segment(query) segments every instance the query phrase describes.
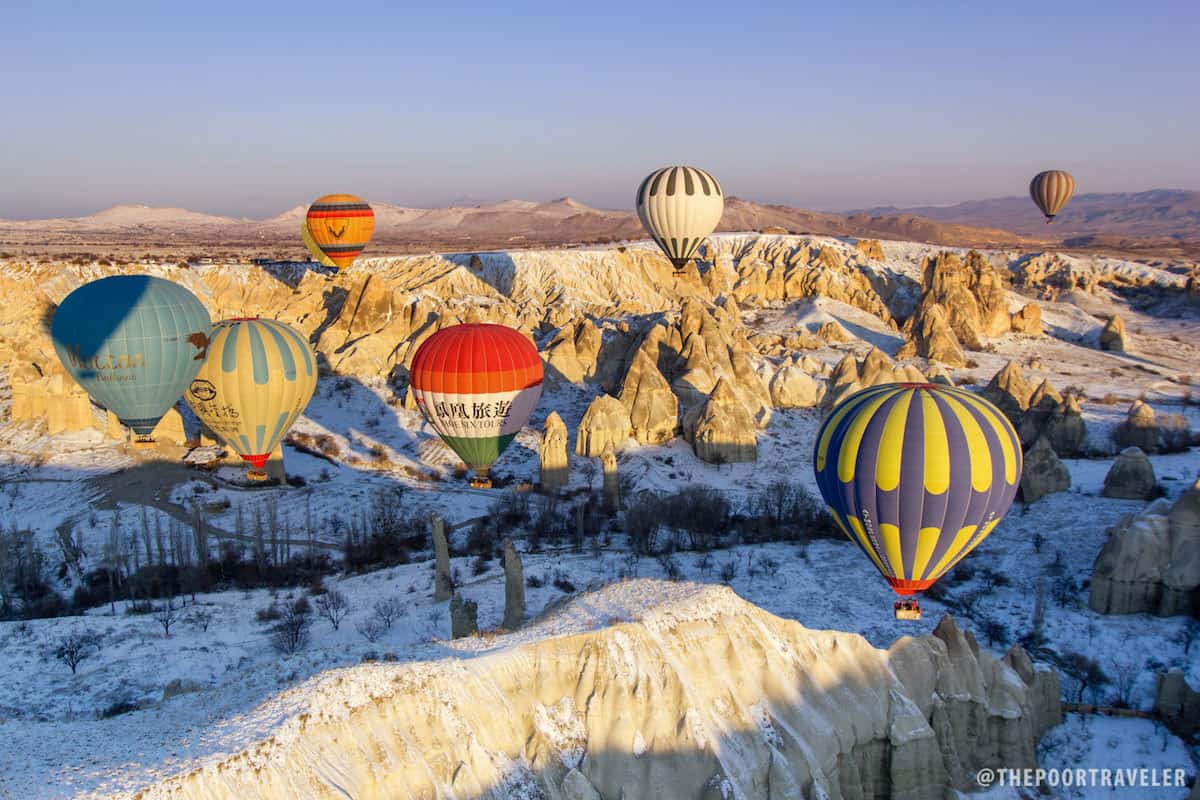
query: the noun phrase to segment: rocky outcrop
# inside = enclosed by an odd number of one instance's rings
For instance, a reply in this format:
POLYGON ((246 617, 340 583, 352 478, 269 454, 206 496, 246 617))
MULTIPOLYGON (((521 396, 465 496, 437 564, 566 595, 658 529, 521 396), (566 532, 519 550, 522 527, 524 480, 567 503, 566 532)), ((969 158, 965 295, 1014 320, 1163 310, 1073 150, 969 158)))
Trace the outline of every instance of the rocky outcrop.
POLYGON ((520 627, 524 620, 526 607, 525 588, 525 580, 521 559, 511 539, 506 539, 503 552, 503 563, 505 578, 505 597, 504 616, 502 624, 503 628, 510 631, 520 627))
POLYGON ((917 356, 952 367, 962 367, 966 365, 966 359, 962 347, 948 321, 945 309, 938 303, 922 304, 915 316, 906 323, 906 331, 909 337, 896 355, 901 358, 911 358, 917 356))
POLYGON ((1200 480, 1171 505, 1165 498, 1155 501, 1138 514, 1126 517, 1108 532, 1108 538, 1093 565, 1089 601, 1092 610, 1109 614, 1150 613, 1163 616, 1192 613, 1195 607, 1194 595, 1200 584, 1200 480))
POLYGON ((855 250, 868 259, 882 261, 885 257, 883 249, 878 239, 860 239, 855 244, 855 250))
POLYGON ((12 397, 10 417, 13 422, 18 422, 45 419, 47 424, 47 433, 53 435, 81 430, 100 429, 101 424, 93 414, 88 394, 72 379, 60 373, 52 374, 42 378, 36 370, 30 369, 23 374, 10 374, 12 397))
POLYGON ((1152 497, 1157 487, 1157 483, 1153 467, 1149 459, 1143 451, 1136 447, 1128 447, 1121 452, 1106 475, 1101 494, 1105 497, 1135 500, 1146 500, 1152 497))
POLYGON ((1060 458, 1072 458, 1080 456, 1087 436, 1086 426, 1078 400, 1072 392, 1063 397, 1046 379, 1030 395, 1027 411, 1020 418, 1017 428, 1022 445, 1027 447, 1041 437, 1045 437, 1060 458))
POLYGON ((615 448, 621 447, 632 434, 632 424, 627 409, 618 399, 606 394, 601 394, 594 399, 586 411, 577 430, 575 451, 578 456, 598 457, 609 443, 615 448))
POLYGON ((1126 352, 1128 343, 1124 321, 1118 314, 1114 314, 1107 322, 1100 332, 1099 343, 1102 350, 1118 352, 1126 352))
POLYGON ((456 593, 451 599, 449 606, 451 621, 451 632, 452 638, 457 639, 476 635, 478 631, 477 613, 478 605, 476 601, 467 599, 456 593))
POLYGON ((1037 303, 1028 303, 1018 311, 1013 313, 1011 317, 1011 330, 1016 333, 1020 333, 1033 336, 1043 336, 1041 309, 1037 303))
POLYGON ((634 437, 640 444, 658 444, 670 441, 676 434, 678 427, 678 401, 670 386, 647 351, 639 348, 627 373, 618 399, 628 412, 634 437))
POLYGON ((1024 456, 1023 470, 1021 479, 1020 494, 1023 502, 1031 503, 1048 494, 1064 491, 1070 488, 1070 473, 1061 462, 1046 437, 1040 437, 1024 456))
POLYGON ((431 518, 431 535, 435 558, 434 593, 433 597, 435 601, 443 601, 451 598, 453 590, 453 584, 449 556, 449 546, 444 519, 435 515, 431 518))
POLYGON ((1153 408, 1141 400, 1136 400, 1131 406, 1125 419, 1118 425, 1113 434, 1114 441, 1123 448, 1136 447, 1146 453, 1156 453, 1160 450, 1161 430, 1153 408))
POLYGON ((972 775, 983 767, 1034 768, 1037 736, 1057 712, 1058 697, 1045 698, 1051 675, 995 659, 947 617, 931 635, 901 638, 887 650, 877 650, 859 635, 810 630, 752 607, 726 588, 639 581, 617 584, 576 600, 544 628, 613 607, 630 591, 645 599, 635 622, 530 640, 530 629, 473 658, 353 667, 330 675, 295 697, 296 711, 262 741, 148 788, 143 800, 165 800, 356 797, 573 798, 888 798, 892 800, 937 800, 978 789, 972 775))
POLYGON ((1033 390, 1026 379, 1023 371, 1016 362, 1010 361, 995 374, 983 392, 984 397, 998 407, 1018 428, 1024 412, 1028 409, 1033 390))
POLYGON ((540 483, 543 490, 553 492, 565 487, 569 479, 568 433, 566 426, 557 411, 551 411, 545 422, 541 446, 539 452, 539 465, 540 483))
POLYGON ((817 336, 825 342, 830 344, 847 343, 854 339, 839 322, 831 320, 820 325, 817 332, 817 336))
POLYGON ((824 384, 816 380, 795 363, 788 363, 779 369, 771 379, 769 386, 772 403, 777 408, 810 408, 818 406, 825 392, 824 384))
POLYGON ((757 443, 756 426, 753 418, 737 396, 728 381, 720 379, 706 402, 693 408, 685 418, 684 425, 685 436, 692 444, 696 456, 705 462, 719 464, 741 462, 753 462, 757 460, 757 443))
POLYGON ((979 252, 971 250, 963 261, 953 252, 945 251, 924 260, 923 268, 922 293, 915 319, 923 319, 931 305, 941 305, 950 328, 959 342, 968 349, 977 350, 981 347, 981 337, 995 337, 1010 331, 1012 323, 1008 310, 1007 295, 1001 275, 979 252))

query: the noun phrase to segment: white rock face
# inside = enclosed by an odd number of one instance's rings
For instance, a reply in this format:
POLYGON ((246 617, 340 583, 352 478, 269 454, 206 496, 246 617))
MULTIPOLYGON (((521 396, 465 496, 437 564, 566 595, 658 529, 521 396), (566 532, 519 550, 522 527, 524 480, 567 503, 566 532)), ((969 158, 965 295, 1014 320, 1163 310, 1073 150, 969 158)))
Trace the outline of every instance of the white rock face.
POLYGON ((632 425, 629 414, 624 405, 618 399, 606 394, 601 394, 590 404, 581 421, 577 431, 576 446, 576 455, 588 457, 599 457, 608 444, 618 449, 632 435, 632 425))
POLYGON ((900 639, 889 651, 876 650, 858 635, 809 630, 755 608, 724 587, 679 586, 641 580, 636 587, 611 587, 575 601, 605 607, 607 592, 670 594, 639 621, 585 633, 531 641, 471 659, 353 667, 309 683, 306 708, 280 725, 270 739, 148 789, 144 800, 371 797, 562 798, 701 798, 721 784, 742 798, 778 797, 878 797, 937 800, 970 787, 971 773, 988 763, 1034 767, 1036 737, 1057 711, 1057 690, 1049 673, 1035 673, 1019 652, 1006 658, 1029 672, 1026 676, 984 652, 947 617, 931 636, 900 639), (1053 709, 1033 705, 1050 688, 1053 709))

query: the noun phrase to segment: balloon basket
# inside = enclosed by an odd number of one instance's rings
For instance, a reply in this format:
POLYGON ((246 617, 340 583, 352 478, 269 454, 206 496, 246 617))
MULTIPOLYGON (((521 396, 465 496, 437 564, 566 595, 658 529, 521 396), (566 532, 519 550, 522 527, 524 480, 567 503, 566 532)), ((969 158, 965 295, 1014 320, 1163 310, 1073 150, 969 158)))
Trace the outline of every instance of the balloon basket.
POLYGON ((246 472, 245 476, 247 480, 258 482, 262 482, 267 481, 269 477, 267 473, 264 471, 253 469, 246 472))
POLYGON ((490 478, 486 476, 474 477, 469 481, 470 488, 481 489, 489 489, 493 488, 493 484, 490 478))
POLYGON ((150 435, 135 435, 132 440, 132 447, 137 450, 148 450, 156 448, 156 442, 150 435))
POLYGON ((894 612, 896 620, 906 620, 915 621, 922 619, 922 611, 918 601, 914 600, 903 600, 894 603, 894 612))

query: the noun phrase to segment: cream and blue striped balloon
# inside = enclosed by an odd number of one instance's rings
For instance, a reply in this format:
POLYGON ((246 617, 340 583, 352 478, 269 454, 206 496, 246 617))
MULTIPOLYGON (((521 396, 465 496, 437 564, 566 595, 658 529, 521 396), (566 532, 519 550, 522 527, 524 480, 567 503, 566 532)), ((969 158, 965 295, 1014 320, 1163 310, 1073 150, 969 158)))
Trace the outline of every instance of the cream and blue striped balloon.
POLYGON ((927 589, 991 533, 1015 499, 1022 471, 1022 453, 1017 433, 1005 415, 989 402, 968 391, 939 384, 903 383, 872 387, 852 395, 833 409, 818 431, 813 465, 820 491, 841 530, 866 553, 897 594, 908 595, 927 589))
POLYGON ((269 456, 312 397, 317 381, 317 366, 314 351, 301 334, 287 325, 274 320, 254 318, 240 318, 218 322, 213 328, 206 360, 185 394, 187 402, 200 419, 232 449, 257 469, 262 469, 269 456))

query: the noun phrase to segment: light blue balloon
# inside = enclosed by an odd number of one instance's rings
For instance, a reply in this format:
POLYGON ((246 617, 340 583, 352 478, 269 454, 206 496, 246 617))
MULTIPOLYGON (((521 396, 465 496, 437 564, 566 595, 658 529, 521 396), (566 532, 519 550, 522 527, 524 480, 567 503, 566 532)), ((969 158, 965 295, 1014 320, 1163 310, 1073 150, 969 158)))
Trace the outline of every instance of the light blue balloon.
POLYGON ((148 435, 182 395, 204 361, 212 324, 207 310, 189 290, 170 281, 146 275, 123 275, 104 278, 84 285, 69 294, 55 311, 50 332, 58 357, 67 370, 95 401, 107 408, 138 435, 148 435))

